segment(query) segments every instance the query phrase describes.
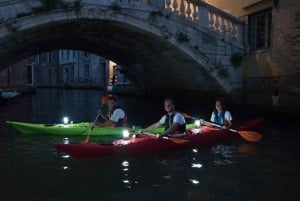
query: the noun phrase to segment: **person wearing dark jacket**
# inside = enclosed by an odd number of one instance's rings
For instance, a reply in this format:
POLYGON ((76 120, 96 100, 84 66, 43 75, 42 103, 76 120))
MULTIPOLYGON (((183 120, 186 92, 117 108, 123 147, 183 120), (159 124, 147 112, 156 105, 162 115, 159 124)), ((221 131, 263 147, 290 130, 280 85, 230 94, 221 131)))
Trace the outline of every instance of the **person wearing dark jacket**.
POLYGON ((176 137, 180 136, 185 135, 186 127, 186 122, 184 116, 179 112, 175 110, 175 107, 174 102, 172 98, 165 98, 164 101, 164 108, 166 112, 166 114, 162 116, 160 120, 145 128, 141 130, 141 132, 148 131, 156 128, 162 125, 166 126, 165 127, 164 133, 160 136, 169 136, 176 137))

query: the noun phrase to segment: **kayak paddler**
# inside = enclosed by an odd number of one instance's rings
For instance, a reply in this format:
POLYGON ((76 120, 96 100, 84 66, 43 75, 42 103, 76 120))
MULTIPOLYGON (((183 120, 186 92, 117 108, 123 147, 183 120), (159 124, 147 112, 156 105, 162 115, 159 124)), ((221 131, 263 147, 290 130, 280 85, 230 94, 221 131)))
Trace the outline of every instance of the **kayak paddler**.
POLYGON ((168 97, 164 99, 164 108, 166 112, 167 113, 163 115, 160 120, 145 128, 141 130, 141 133, 154 129, 162 125, 166 126, 164 132, 159 136, 161 137, 166 136, 175 137, 179 137, 185 135, 186 127, 186 122, 184 116, 179 112, 175 110, 175 106, 174 101, 173 99, 168 97))

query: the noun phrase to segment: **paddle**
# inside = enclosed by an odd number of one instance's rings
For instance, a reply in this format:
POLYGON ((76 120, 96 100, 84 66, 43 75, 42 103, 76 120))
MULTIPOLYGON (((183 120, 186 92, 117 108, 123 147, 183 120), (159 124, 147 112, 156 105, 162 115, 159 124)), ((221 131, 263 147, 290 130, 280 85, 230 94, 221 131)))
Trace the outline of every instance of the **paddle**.
MULTIPOLYGON (((252 131, 238 131, 233 129, 229 129, 229 130, 238 134, 245 139, 251 142, 257 142, 261 140, 262 139, 262 135, 260 133, 252 131)), ((210 122, 209 122, 202 120, 205 124, 208 124, 221 128, 223 127, 221 125, 210 122)))
POLYGON ((189 115, 186 113, 182 113, 182 114, 185 118, 189 118, 195 120, 200 119, 189 115))
MULTIPOLYGON (((257 142, 261 140, 262 139, 262 135, 260 133, 252 131, 238 131, 233 129, 229 129, 229 130, 238 134, 245 139, 251 142, 257 142)), ((200 120, 206 124, 212 125, 217 127, 222 128, 222 126, 221 125, 210 122, 204 121, 206 120, 200 120)), ((185 113, 182 113, 185 118, 198 119, 195 117, 193 117, 185 113)))
POLYGON ((146 132, 143 132, 139 134, 143 134, 148 135, 163 139, 169 140, 177 144, 180 144, 188 142, 189 140, 182 139, 178 138, 163 136, 161 136, 158 134, 154 134, 146 132))
MULTIPOLYGON (((90 130, 89 131, 88 135, 86 137, 82 142, 83 143, 88 143, 90 138, 91 133, 94 128, 94 124, 95 125, 97 120, 99 116, 99 113, 98 113, 92 125, 90 130)), ((105 94, 104 96, 102 96, 101 100, 101 104, 100 109, 104 108, 103 107, 104 104, 105 106, 106 102, 107 104, 108 98, 105 94)), ((101 117, 106 120, 106 116, 105 118, 101 113, 101 117)))
POLYGON ((90 138, 91 133, 94 128, 94 126, 99 116, 98 113, 90 129, 88 134, 84 140, 84 141, 81 142, 83 143, 88 143, 90 138))

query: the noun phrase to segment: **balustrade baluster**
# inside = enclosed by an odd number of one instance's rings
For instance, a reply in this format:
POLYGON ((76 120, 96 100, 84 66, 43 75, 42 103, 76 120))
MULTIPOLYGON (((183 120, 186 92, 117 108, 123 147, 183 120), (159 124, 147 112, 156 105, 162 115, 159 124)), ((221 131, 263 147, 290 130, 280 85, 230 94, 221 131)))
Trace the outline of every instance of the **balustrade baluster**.
POLYGON ((192 4, 193 6, 193 14, 192 12, 193 19, 194 21, 198 20, 198 13, 197 6, 199 8, 196 4, 192 4))
POLYGON ((219 32, 220 32, 219 25, 220 27, 219 19, 219 15, 215 13, 215 22, 214 26, 216 31, 219 32))
POLYGON ((191 14, 192 10, 191 12, 191 4, 190 0, 188 0, 187 5, 187 19, 191 19, 190 20, 192 19, 191 14))
POLYGON ((185 17, 185 9, 184 0, 180 0, 180 16, 185 17))
POLYGON ((210 12, 209 10, 209 27, 212 29, 214 29, 214 15, 211 10, 210 12))
POLYGON ((232 37, 235 39, 237 39, 237 34, 236 25, 237 24, 233 23, 232 28, 232 37))
POLYGON ((177 0, 173 0, 173 4, 172 5, 173 9, 173 13, 176 15, 178 15, 178 11, 177 8, 178 10, 178 5, 177 0))
POLYGON ((165 3, 166 9, 167 11, 171 11, 171 0, 166 0, 165 3))
POLYGON ((232 22, 228 20, 227 34, 228 37, 232 37, 232 22))
POLYGON ((226 25, 225 22, 226 24, 226 19, 223 17, 222 16, 221 25, 221 30, 222 34, 226 36, 226 25))

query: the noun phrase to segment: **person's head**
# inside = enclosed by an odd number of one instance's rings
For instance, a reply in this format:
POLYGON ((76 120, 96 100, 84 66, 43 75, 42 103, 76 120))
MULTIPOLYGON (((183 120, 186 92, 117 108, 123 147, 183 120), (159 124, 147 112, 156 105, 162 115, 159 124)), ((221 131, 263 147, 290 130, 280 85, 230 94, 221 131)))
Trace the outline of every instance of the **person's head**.
POLYGON ((117 106, 118 102, 117 103, 117 98, 116 97, 112 95, 113 96, 109 96, 108 98, 108 102, 107 102, 109 110, 110 109, 111 109, 117 106))
POLYGON ((171 98, 165 98, 164 101, 164 108, 167 113, 172 113, 175 109, 174 100, 171 98))
POLYGON ((223 110, 224 108, 224 102, 223 98, 218 98, 217 100, 216 98, 215 105, 215 109, 219 112, 223 110))

